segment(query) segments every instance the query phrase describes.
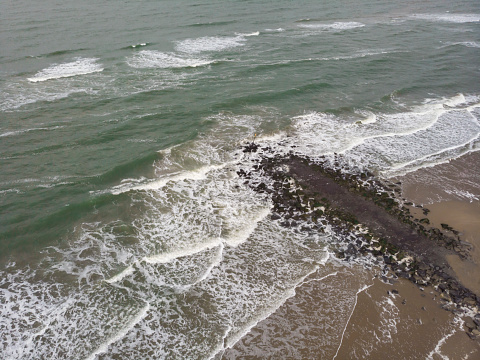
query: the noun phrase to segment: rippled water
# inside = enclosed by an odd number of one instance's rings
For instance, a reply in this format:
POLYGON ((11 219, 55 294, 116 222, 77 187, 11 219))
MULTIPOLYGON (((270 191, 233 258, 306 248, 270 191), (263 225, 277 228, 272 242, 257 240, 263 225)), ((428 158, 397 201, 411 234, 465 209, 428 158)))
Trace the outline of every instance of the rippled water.
MULTIPOLYGON (((238 150, 243 141, 256 139, 276 149, 313 156, 342 152, 352 168, 366 168, 388 178, 451 160, 479 149, 480 77, 480 9, 475 1, 428 3, 412 1, 388 2, 249 1, 163 2, 144 0, 129 3, 93 2, 16 1, 2 4, 0 68, 0 350, 8 359, 39 358, 211 358, 232 345, 256 323, 273 313, 309 275, 321 279, 339 271, 327 249, 335 234, 309 235, 281 227, 269 218, 271 201, 246 187, 235 171, 255 161, 238 150)), ((324 290, 338 308, 331 313, 346 321, 357 293, 369 284, 368 277, 352 270, 348 286, 324 290)), ((343 328, 338 327, 326 348, 338 346, 343 328)), ((458 192, 457 197, 471 199, 475 194, 458 192)))

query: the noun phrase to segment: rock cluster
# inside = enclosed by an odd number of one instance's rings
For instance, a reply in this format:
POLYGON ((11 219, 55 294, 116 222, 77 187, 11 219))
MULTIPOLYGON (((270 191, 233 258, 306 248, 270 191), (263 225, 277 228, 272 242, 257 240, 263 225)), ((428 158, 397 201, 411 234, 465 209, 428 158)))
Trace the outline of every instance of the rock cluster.
MULTIPOLYGON (((368 171, 356 173, 340 165, 341 161, 336 158, 330 159, 324 158, 314 161, 304 156, 300 157, 293 154, 283 155, 275 154, 271 148, 265 147, 260 150, 269 156, 261 156, 253 167, 247 170, 241 169, 237 172, 239 176, 245 179, 245 183, 259 193, 268 193, 273 203, 271 220, 278 220, 284 227, 298 227, 299 231, 314 231, 325 232, 327 227, 338 237, 338 244, 333 249, 339 258, 348 260, 367 255, 373 256, 376 264, 381 264, 389 268, 396 276, 408 279, 420 286, 432 286, 439 291, 441 299, 445 301, 445 308, 458 313, 461 306, 477 310, 480 306, 480 298, 460 284, 446 267, 435 263, 408 249, 402 249, 401 242, 396 244, 361 224, 355 214, 338 207, 333 206, 327 196, 322 196, 299 182, 288 170, 290 164, 303 162, 310 170, 332 180, 357 196, 372 202, 389 214, 408 226, 420 236, 432 241, 433 245, 458 254, 462 259, 469 256, 469 244, 460 240, 459 233, 447 224, 442 224, 442 230, 431 226, 428 217, 429 210, 407 201, 401 197, 400 183, 388 183, 381 181, 368 171), (417 218, 412 215, 411 211, 414 207, 419 208, 425 217, 417 218), (257 172, 260 176, 252 176, 252 172, 257 172)), ((479 330, 478 326, 479 318, 475 316, 468 325, 476 324, 467 332, 472 336, 476 336, 479 330)), ((243 152, 257 152, 259 145, 251 143, 244 148, 243 152)))

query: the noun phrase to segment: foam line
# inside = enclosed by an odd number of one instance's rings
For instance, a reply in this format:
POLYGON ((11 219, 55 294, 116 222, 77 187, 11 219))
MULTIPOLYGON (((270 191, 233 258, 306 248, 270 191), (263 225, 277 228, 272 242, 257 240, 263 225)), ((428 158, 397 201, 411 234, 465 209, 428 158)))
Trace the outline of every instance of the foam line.
POLYGON ((158 190, 164 187, 170 182, 176 182, 184 180, 204 180, 208 172, 215 170, 219 170, 224 168, 230 165, 235 163, 235 161, 231 161, 220 165, 212 165, 204 166, 196 170, 192 171, 186 171, 178 173, 156 180, 150 182, 145 184, 133 186, 129 185, 122 185, 115 187, 110 191, 113 195, 117 195, 128 192, 132 191, 153 190, 158 190))
POLYGON ((49 127, 33 128, 21 130, 11 131, 4 133, 0 134, 0 137, 14 136, 33 131, 49 131, 65 127, 63 126, 55 126, 53 127, 47 128, 49 127))
POLYGON ((172 261, 178 258, 189 256, 211 249, 222 244, 222 238, 213 238, 208 242, 200 244, 184 249, 179 249, 171 252, 165 253, 143 258, 142 261, 151 264, 164 264, 172 261))
POLYGON ((439 341, 433 350, 427 355, 426 359, 429 360, 434 360, 433 355, 435 354, 440 357, 444 360, 449 360, 448 356, 442 355, 440 350, 441 348, 445 343, 447 339, 453 335, 459 330, 461 330, 463 325, 463 321, 458 318, 457 317, 454 321, 458 326, 458 330, 457 328, 453 328, 453 330, 442 338, 439 341))
POLYGON ((223 251, 224 247, 223 243, 220 243, 218 252, 210 265, 206 270, 202 276, 192 284, 190 285, 193 286, 201 282, 207 278, 210 274, 213 269, 220 264, 223 258, 223 251))
POLYGON ((354 141, 351 145, 340 151, 335 151, 338 153, 343 154, 366 142, 368 140, 380 138, 397 137, 405 136, 414 134, 418 132, 426 130, 434 125, 438 120, 441 115, 446 112, 446 110, 441 112, 436 116, 435 120, 429 123, 422 127, 417 128, 407 131, 396 133, 387 133, 369 136, 364 137, 354 141))
POLYGON ((355 303, 351 313, 348 319, 344 329, 342 333, 341 339, 335 355, 334 356, 332 360, 336 359, 337 356, 340 349, 342 345, 345 333, 351 318, 355 310, 357 303, 358 299, 358 295, 362 292, 366 290, 372 286, 374 284, 369 284, 371 285, 365 285, 359 290, 357 292, 355 296, 355 303))
MULTIPOLYGON (((435 125, 440 117, 446 113, 453 111, 458 111, 459 109, 451 108, 453 109, 442 109, 439 108, 415 114, 425 114, 431 112, 436 113, 435 120, 429 123, 422 127, 417 128, 407 131, 396 133, 388 133, 369 136, 354 141, 351 145, 340 151, 337 151, 337 153, 343 154, 366 142, 368 140, 380 138, 397 137, 405 136, 414 134, 428 129, 435 125)), ((452 107, 462 103, 466 100, 460 93, 459 98, 455 97, 448 100, 440 106, 446 105, 452 107), (447 105, 448 103, 453 105, 447 105)), ((444 149, 436 153, 431 154, 424 157, 425 158, 430 156, 439 154, 445 151, 452 150, 458 147, 461 147, 466 145, 470 142, 478 138, 478 133, 475 138, 473 138, 464 144, 444 149)), ((469 108, 475 108, 480 106, 480 104, 475 104, 466 109, 470 112, 469 108)), ((414 160, 410 162, 414 162, 418 160, 414 160)), ((475 118, 472 114, 471 116, 475 118)), ((407 165, 409 163, 404 163, 407 165)))
POLYGON ((150 304, 146 303, 145 307, 142 308, 138 315, 128 322, 125 327, 108 339, 95 350, 90 356, 85 359, 88 360, 95 360, 96 356, 107 351, 108 347, 113 343, 116 342, 125 336, 128 332, 130 330, 145 317, 148 312, 150 308, 150 304))
POLYGON ((211 356, 207 359, 209 360, 213 360, 219 353, 224 352, 226 348, 225 346, 225 342, 228 335, 231 332, 232 328, 229 324, 228 326, 223 337, 222 338, 221 342, 219 343, 213 351, 211 356))
POLYGON ((204 52, 215 52, 227 50, 238 47, 244 46, 246 41, 245 36, 225 37, 205 37, 191 39, 187 39, 180 41, 176 43, 176 50, 183 53, 198 54, 204 52))
POLYGON ((445 101, 443 104, 449 107, 455 107, 465 102, 466 100, 464 95, 460 93, 453 97, 445 101))
POLYGON ((250 33, 236 33, 236 35, 242 37, 246 37, 259 36, 260 34, 260 32, 258 31, 250 33))
POLYGON ((415 14, 410 17, 416 19, 431 21, 438 22, 465 23, 473 23, 480 22, 480 14, 453 14, 455 13, 449 14, 415 14))
POLYGON ((119 273, 110 278, 105 280, 105 282, 112 284, 113 283, 120 281, 124 278, 134 273, 134 269, 131 265, 129 266, 119 273))

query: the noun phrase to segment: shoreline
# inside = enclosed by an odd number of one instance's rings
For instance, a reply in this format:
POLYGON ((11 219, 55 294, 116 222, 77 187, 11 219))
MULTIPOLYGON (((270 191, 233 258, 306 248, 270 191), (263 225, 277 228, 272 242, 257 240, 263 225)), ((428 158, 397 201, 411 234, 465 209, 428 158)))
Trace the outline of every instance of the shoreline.
POLYGON ((453 314, 470 317, 464 330, 476 344, 480 336, 480 300, 478 289, 466 280, 458 264, 476 263, 472 244, 465 239, 464 230, 454 221, 437 218, 437 205, 418 205, 404 198, 402 182, 391 183, 377 178, 369 172, 353 174, 340 167, 341 159, 331 158, 315 162, 305 156, 273 154, 270 148, 251 143, 244 147, 244 152, 270 153, 270 156, 261 156, 258 165, 247 171, 242 169, 238 173, 253 190, 270 193, 274 204, 271 217, 287 227, 296 227, 301 231, 325 231, 327 225, 331 227, 340 240, 334 250, 338 258, 348 261, 359 256, 373 256, 376 265, 385 266, 398 281, 407 280, 421 290, 428 288, 433 292, 439 308, 447 310, 453 314), (263 176, 271 180, 268 184, 255 182, 250 175, 255 171, 260 171, 263 176))

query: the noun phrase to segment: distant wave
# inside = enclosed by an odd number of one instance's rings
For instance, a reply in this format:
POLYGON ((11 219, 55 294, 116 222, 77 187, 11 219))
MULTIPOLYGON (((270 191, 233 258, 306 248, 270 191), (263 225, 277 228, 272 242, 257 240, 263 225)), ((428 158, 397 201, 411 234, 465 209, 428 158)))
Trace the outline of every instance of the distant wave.
POLYGON ((480 43, 473 41, 465 41, 463 42, 447 43, 446 45, 442 46, 442 48, 452 46, 463 46, 471 48, 480 48, 480 43))
POLYGON ((53 51, 48 53, 46 53, 39 55, 31 55, 25 56, 28 58, 32 58, 53 57, 70 54, 75 53, 82 51, 89 50, 85 48, 80 48, 78 49, 69 49, 53 51))
POLYGON ((214 62, 213 60, 198 58, 187 58, 179 56, 173 53, 168 53, 152 50, 143 50, 133 56, 126 61, 128 65, 134 68, 175 68, 198 67, 208 65, 214 62))
POLYGON ((186 53, 190 53, 194 54, 204 52, 209 52, 222 51, 233 48, 244 46, 246 41, 245 35, 239 35, 234 37, 204 37, 192 39, 187 39, 176 43, 176 49, 181 52, 186 53))
POLYGON ((26 105, 44 101, 48 101, 48 102, 66 98, 73 94, 83 93, 88 94, 94 94, 97 92, 93 89, 81 88, 76 89, 69 88, 65 89, 55 89, 51 91, 49 90, 44 91, 32 92, 27 94, 23 92, 16 92, 3 95, 5 96, 0 96, 0 111, 7 111, 14 110, 26 105))
POLYGON ((263 31, 268 32, 284 32, 285 30, 286 29, 282 28, 273 29, 268 28, 263 31))
POLYGON ((217 21, 209 22, 197 23, 186 25, 188 27, 197 27, 212 26, 216 26, 227 25, 232 24, 237 22, 237 20, 232 20, 230 21, 217 21))
POLYGON ((416 19, 432 21, 444 22, 461 23, 465 23, 480 22, 480 14, 461 14, 446 13, 442 14, 418 14, 412 15, 412 18, 416 19))
POLYGON ((260 35, 260 32, 258 31, 250 33, 237 33, 236 35, 241 37, 245 37, 258 36, 260 35))
POLYGON ((32 77, 27 79, 31 82, 41 82, 49 80, 75 76, 88 74, 103 71, 103 67, 99 64, 97 62, 98 59, 94 58, 84 58, 79 57, 75 61, 66 63, 58 64, 53 64, 49 67, 40 71, 32 77))
POLYGON ((298 25, 298 27, 303 28, 309 29, 324 30, 348 30, 356 28, 364 27, 366 25, 365 24, 358 22, 335 22, 330 24, 322 23, 302 23, 298 25))
POLYGON ((131 45, 130 47, 132 48, 143 47, 148 45, 148 43, 144 42, 146 43, 142 43, 131 45))
POLYGON ((36 131, 49 131, 61 128, 63 128, 63 126, 53 126, 55 127, 50 127, 34 128, 19 130, 6 132, 0 134, 0 138, 3 137, 14 136, 29 132, 36 131))

